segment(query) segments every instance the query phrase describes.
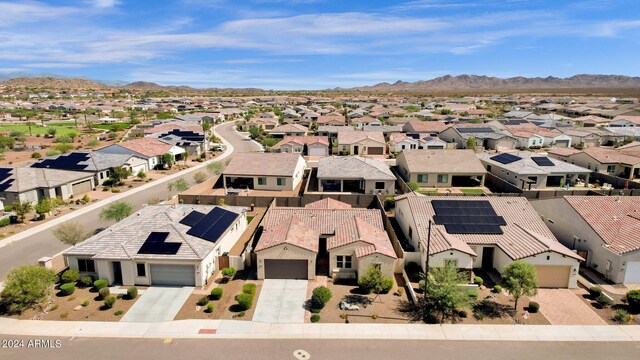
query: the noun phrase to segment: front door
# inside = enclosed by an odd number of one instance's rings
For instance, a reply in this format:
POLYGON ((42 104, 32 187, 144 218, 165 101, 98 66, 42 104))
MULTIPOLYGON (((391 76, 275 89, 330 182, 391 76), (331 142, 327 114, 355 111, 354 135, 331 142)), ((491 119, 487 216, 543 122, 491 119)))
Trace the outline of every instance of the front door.
POLYGON ((482 267, 484 269, 493 269, 494 250, 496 250, 492 247, 485 247, 483 248, 482 267))
POLYGON ((354 155, 359 155, 359 146, 355 146, 353 147, 354 151, 354 155))
POLYGON ((113 274, 114 278, 113 283, 114 284, 122 285, 122 278, 121 263, 119 262, 112 262, 113 274))

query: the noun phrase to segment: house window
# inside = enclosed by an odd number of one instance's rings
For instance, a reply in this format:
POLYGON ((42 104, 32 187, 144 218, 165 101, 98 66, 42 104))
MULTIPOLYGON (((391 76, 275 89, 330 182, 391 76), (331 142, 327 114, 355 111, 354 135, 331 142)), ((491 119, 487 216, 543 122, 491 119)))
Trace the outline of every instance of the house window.
POLYGON ((420 183, 427 183, 428 181, 428 174, 418 174, 417 178, 417 182, 420 183))
POLYGON ((258 185, 266 185, 267 183, 267 179, 264 177, 258 177, 258 185))
POLYGON ((439 174, 437 177, 437 182, 440 183, 447 183, 448 181, 448 175, 446 174, 439 174))
POLYGON ((412 238, 412 234, 413 232, 411 227, 409 227, 409 230, 408 235, 411 240, 412 238))
POLYGON ((79 272, 95 272, 95 265, 94 260, 86 259, 78 259, 78 268, 79 272))
POLYGON ((532 183, 533 184, 537 184, 538 180, 538 177, 536 176, 529 176, 528 178, 532 183))
POLYGON ((616 166, 614 165, 608 165, 607 168, 607 172, 610 173, 614 173, 615 171, 616 166))
POLYGON ((136 266, 137 272, 137 276, 140 277, 146 277, 146 265, 143 263, 137 263, 136 266))
POLYGON ((444 265, 445 267, 454 266, 452 267, 457 268, 457 259, 445 259, 444 261, 444 265))
POLYGON ((302 149, 301 147, 298 147, 294 148, 294 153, 302 153, 302 149))
POLYGON ((340 255, 338 256, 337 257, 337 267, 341 269, 348 269, 352 268, 352 257, 350 256, 344 256, 340 255))
POLYGON ((407 147, 404 145, 405 144, 401 145, 401 149, 403 149, 403 150, 407 147))
POLYGON ((375 189, 378 190, 384 190, 385 188, 385 183, 383 182, 375 182, 375 189))
POLYGON ((277 185, 280 186, 284 186, 286 183, 286 178, 277 178, 277 185))
POLYGON ((487 171, 490 172, 491 172, 491 168, 492 170, 491 165, 487 165, 487 171))

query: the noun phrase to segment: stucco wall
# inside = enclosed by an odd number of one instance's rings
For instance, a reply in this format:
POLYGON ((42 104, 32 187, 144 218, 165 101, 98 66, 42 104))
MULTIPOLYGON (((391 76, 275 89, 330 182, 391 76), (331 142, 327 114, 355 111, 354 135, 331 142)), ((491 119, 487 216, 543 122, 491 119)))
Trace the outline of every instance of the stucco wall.
MULTIPOLYGON (((567 265, 571 266, 569 282, 567 286, 570 288, 575 288, 577 284, 578 267, 579 265, 578 261, 572 258, 564 256, 560 254, 552 252, 548 252, 521 259, 521 260, 532 265, 548 265, 552 266, 567 265)), ((494 267, 501 275, 505 268, 514 261, 505 253, 497 247, 494 254, 494 267)))
POLYGON ((258 279, 264 279, 265 274, 264 265, 264 259, 293 259, 308 260, 308 273, 309 279, 315 279, 315 259, 317 254, 311 251, 289 244, 282 244, 271 248, 265 249, 256 253, 257 255, 257 275, 258 279))

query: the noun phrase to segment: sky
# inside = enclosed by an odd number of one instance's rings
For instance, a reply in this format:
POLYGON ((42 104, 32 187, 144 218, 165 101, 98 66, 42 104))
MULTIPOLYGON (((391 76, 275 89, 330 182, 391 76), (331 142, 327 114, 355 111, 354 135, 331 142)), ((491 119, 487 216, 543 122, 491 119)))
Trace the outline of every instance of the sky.
POLYGON ((0 76, 15 73, 50 74, 113 81, 150 81, 165 85, 188 85, 196 87, 257 87, 265 89, 321 89, 367 85, 384 82, 428 80, 439 76, 469 74, 503 77, 570 76, 583 73, 640 76, 640 0, 487 0, 483 1, 447 0, 380 1, 376 0, 174 0, 82 0, 14 1, 0 0, 0 76))

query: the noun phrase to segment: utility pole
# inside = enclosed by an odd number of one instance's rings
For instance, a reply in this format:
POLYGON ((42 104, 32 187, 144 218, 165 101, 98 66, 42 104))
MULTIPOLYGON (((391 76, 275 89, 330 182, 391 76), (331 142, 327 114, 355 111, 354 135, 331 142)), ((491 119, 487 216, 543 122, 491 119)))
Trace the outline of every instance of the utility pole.
POLYGON ((426 249, 425 272, 425 277, 424 300, 423 320, 426 324, 429 312, 428 309, 428 304, 426 300, 427 295, 427 291, 429 280, 428 274, 429 272, 430 243, 432 221, 430 219, 428 223, 428 228, 427 245, 426 249))

